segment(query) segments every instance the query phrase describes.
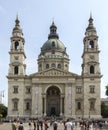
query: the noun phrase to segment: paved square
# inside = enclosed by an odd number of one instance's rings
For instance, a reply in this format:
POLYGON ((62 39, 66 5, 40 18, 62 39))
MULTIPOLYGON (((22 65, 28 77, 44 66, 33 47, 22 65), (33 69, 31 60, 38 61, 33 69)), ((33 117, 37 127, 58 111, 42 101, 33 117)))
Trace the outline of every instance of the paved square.
MULTIPOLYGON (((11 123, 2 123, 4 124, 0 124, 0 130, 12 130, 11 123)), ((56 130, 64 130, 64 128, 63 124, 58 124, 58 129, 56 130)), ((23 126, 24 124, 24 130, 29 130, 28 123, 24 123, 23 126)), ((53 130, 53 129, 52 125, 51 128, 50 126, 48 130, 53 130)), ((73 129, 75 130, 80 130, 80 128, 78 127, 76 128, 73 129)), ((34 126, 33 128, 32 126, 32 130, 33 130, 34 126)), ((44 128, 42 129, 44 130, 44 128)), ((33 123, 32 125, 33 126, 33 123)))

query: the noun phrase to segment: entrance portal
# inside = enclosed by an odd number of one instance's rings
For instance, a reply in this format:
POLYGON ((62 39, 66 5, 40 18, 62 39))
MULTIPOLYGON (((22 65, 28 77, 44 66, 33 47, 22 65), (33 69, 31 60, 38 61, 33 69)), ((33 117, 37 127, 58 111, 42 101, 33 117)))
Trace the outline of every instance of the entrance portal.
POLYGON ((47 116, 59 116, 60 114, 60 92, 59 88, 58 88, 55 86, 50 86, 52 87, 48 88, 47 92, 46 96, 47 94, 46 104, 47 112, 47 116))
POLYGON ((51 115, 56 115, 55 107, 52 107, 51 110, 51 115))

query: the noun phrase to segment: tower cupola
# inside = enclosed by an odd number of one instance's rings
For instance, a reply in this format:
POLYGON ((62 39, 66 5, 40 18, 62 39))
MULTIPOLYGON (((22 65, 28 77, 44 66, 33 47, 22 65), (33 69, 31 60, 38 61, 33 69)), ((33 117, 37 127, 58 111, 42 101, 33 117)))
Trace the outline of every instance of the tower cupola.
POLYGON ((57 33, 56 34, 57 29, 56 25, 55 25, 53 20, 51 27, 50 25, 50 34, 48 35, 48 39, 50 39, 54 38, 59 39, 59 37, 57 33))
POLYGON ((19 23, 21 22, 19 20, 17 15, 15 22, 15 27, 13 29, 12 35, 14 36, 23 37, 22 29, 21 28, 19 23))
POLYGON ((86 29, 85 35, 89 36, 92 35, 97 35, 96 29, 93 24, 93 19, 91 14, 90 17, 88 21, 89 21, 88 27, 86 29))

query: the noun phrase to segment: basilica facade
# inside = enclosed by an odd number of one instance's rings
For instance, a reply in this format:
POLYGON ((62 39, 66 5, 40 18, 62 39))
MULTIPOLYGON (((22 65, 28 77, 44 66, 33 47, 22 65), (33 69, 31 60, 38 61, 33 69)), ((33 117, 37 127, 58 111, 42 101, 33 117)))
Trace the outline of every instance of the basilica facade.
POLYGON ((70 117, 77 118, 75 117, 88 118, 101 118, 101 105, 100 94, 101 78, 102 76, 100 70, 99 55, 100 51, 98 45, 98 38, 96 29, 93 24, 93 19, 90 15, 88 26, 85 32, 85 36, 83 40, 82 65, 82 70, 81 75, 76 74, 69 71, 69 55, 67 54, 65 45, 59 40, 59 36, 57 33, 57 27, 53 21, 50 27, 50 32, 48 36, 48 40, 45 42, 41 48, 40 53, 37 60, 38 67, 38 71, 32 74, 28 75, 26 73, 26 66, 25 62, 26 58, 26 53, 24 49, 25 45, 25 41, 23 35, 18 16, 15 21, 15 26, 13 29, 11 39, 10 49, 9 53, 10 59, 8 77, 7 75, 8 81, 8 117, 38 117, 53 116, 66 117, 70 117))

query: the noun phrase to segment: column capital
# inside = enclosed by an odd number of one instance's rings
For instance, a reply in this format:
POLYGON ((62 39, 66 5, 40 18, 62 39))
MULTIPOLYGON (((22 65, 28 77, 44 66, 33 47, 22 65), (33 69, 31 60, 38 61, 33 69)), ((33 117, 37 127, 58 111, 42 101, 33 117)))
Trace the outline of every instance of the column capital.
POLYGON ((60 95, 60 98, 66 97, 65 96, 62 92, 60 95))
POLYGON ((46 94, 44 93, 42 93, 42 98, 46 98, 46 94))

